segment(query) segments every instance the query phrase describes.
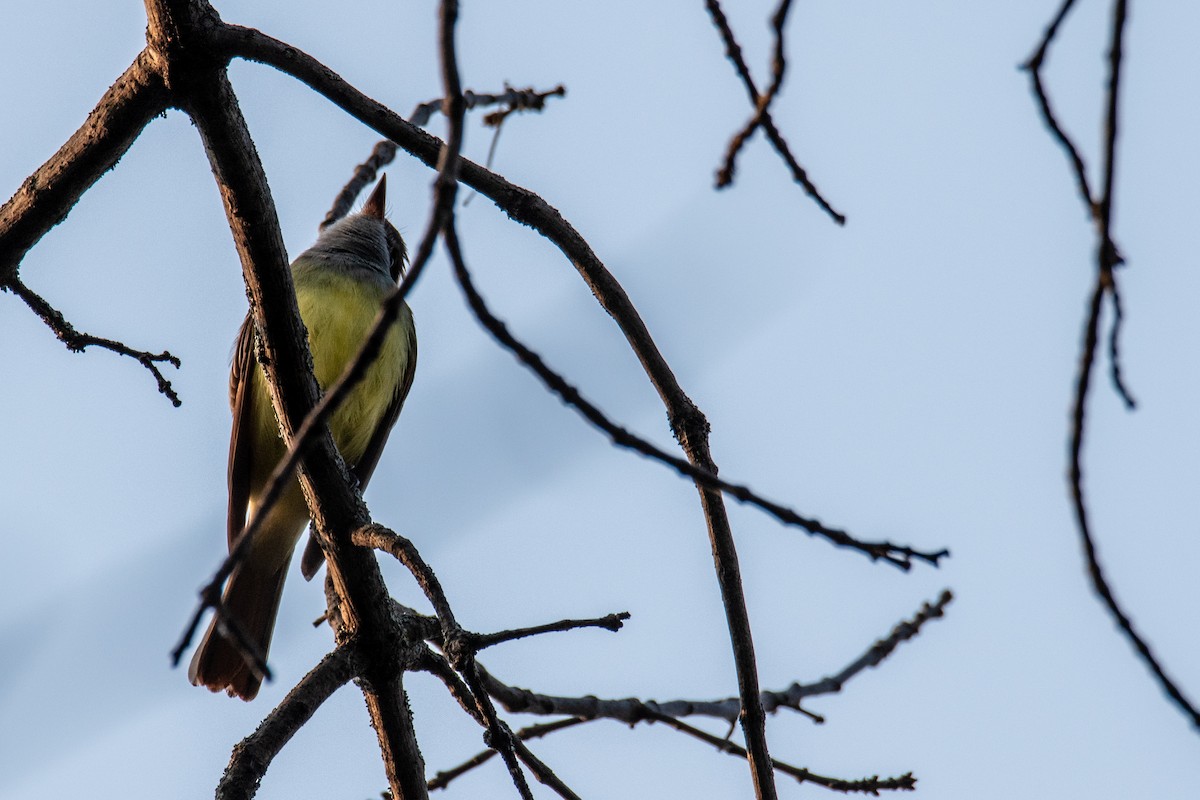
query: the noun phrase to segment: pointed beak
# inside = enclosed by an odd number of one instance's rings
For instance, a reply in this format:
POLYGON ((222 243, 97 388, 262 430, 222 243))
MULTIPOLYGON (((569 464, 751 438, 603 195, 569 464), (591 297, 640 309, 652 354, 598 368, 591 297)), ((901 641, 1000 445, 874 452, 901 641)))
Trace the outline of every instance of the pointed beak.
POLYGON ((385 216, 386 194, 386 174, 380 176, 378 184, 367 200, 362 210, 363 214, 382 220, 385 216))

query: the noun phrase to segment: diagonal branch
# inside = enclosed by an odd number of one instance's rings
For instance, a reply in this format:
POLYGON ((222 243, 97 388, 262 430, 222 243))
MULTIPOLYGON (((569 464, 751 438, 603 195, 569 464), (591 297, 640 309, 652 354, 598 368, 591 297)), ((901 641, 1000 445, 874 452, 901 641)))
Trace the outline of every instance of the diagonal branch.
MULTIPOLYGON (((770 100, 764 102, 751 75, 739 45, 718 0, 705 0, 705 5, 726 47, 726 54, 733 64, 747 92, 750 102, 755 108, 759 123, 773 147, 791 171, 793 178, 818 205, 839 225, 845 225, 845 216, 834 209, 818 190, 794 156, 766 107, 770 100)), ((781 8, 782 16, 786 17, 787 9, 781 8)), ((718 189, 723 186, 718 178, 718 189)), ((783 81, 781 69, 779 79, 783 81)), ((776 19, 781 15, 777 12, 776 19)))
MULTIPOLYGON (((775 42, 772 63, 772 81, 766 92, 758 97, 755 113, 742 129, 730 140, 724 163, 717 174, 717 187, 722 188, 732 183, 736 169, 736 158, 745 144, 762 123, 763 118, 782 86, 787 65, 784 33, 787 19, 791 6, 791 0, 782 0, 772 18, 772 26, 775 42)), ((732 37, 731 29, 728 36, 732 37)))
POLYGON ((144 50, 105 93, 84 123, 51 158, 32 174, 0 209, 0 283, 6 283, 26 253, 53 227, 63 221, 80 198, 104 173, 113 168, 148 124, 173 104, 172 97, 148 50, 144 50))
POLYGON ((474 649, 478 650, 532 636, 555 632, 563 632, 589 627, 602 628, 614 632, 619 631, 623 626, 623 622, 632 616, 627 612, 620 612, 599 618, 589 619, 565 619, 556 622, 487 634, 474 634, 468 638, 474 649))
MULTIPOLYGON (((439 771, 428 783, 428 789, 433 790, 446 788, 454 779, 487 762, 496 754, 496 750, 486 749, 462 764, 447 770, 439 771)), ((549 735, 560 730, 582 724, 588 721, 582 718, 567 718, 553 722, 529 726, 515 731, 513 735, 522 742, 549 735)))
POLYGON ((34 313, 38 315, 71 352, 81 352, 89 346, 96 346, 134 359, 148 370, 156 379, 159 391, 177 408, 182 404, 180 398, 158 367, 156 363, 169 363, 177 369, 181 366, 180 360, 167 351, 157 354, 133 349, 118 341, 79 332, 63 315, 43 298, 31 290, 15 274, 5 283, 0 283, 0 291, 10 291, 24 301, 34 313))
POLYGON ((1090 214, 1094 217, 1098 211, 1088 181, 1086 168, 1078 149, 1058 121, 1042 80, 1041 71, 1049 51, 1050 46, 1064 20, 1074 4, 1075 0, 1064 0, 1054 18, 1045 31, 1035 52, 1021 67, 1030 73, 1032 88, 1044 121, 1054 138, 1064 150, 1070 161, 1080 194, 1090 214))
POLYGON ((216 800, 250 800, 272 761, 298 730, 312 718, 319 707, 335 692, 355 677, 357 670, 352 650, 343 646, 325 656, 285 697, 281 702, 263 721, 255 732, 235 746, 230 762, 216 790, 216 800))
MULTIPOLYGON (((506 751, 518 757, 528 766, 539 781, 553 789, 566 800, 579 800, 578 796, 551 770, 531 753, 517 735, 495 717, 495 712, 487 695, 477 690, 482 687, 467 685, 474 681, 469 676, 465 682, 447 660, 427 650, 420 667, 442 680, 451 694, 465 711, 479 724, 487 729, 485 740, 491 752, 506 756, 506 751), (495 740, 497 734, 505 738, 507 744, 503 745, 495 740), (490 720, 485 713, 484 708, 490 709, 490 720)), ((513 772, 513 766, 507 766, 522 797, 532 798, 530 790, 518 768, 519 782, 513 772)), ((477 678, 482 668, 472 661, 471 670, 477 678)), ((478 765, 486 762, 488 758, 477 756, 471 760, 478 765)), ((430 781, 429 788, 445 788, 430 781)), ((459 775, 472 767, 465 767, 455 772, 459 775)))

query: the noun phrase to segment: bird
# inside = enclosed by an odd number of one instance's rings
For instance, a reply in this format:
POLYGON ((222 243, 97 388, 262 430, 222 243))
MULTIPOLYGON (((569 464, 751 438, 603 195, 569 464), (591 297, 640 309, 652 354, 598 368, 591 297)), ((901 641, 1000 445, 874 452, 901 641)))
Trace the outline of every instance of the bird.
MULTIPOLYGON (((315 376, 323 392, 338 379, 369 333, 384 299, 394 290, 405 269, 407 254, 402 236, 385 217, 386 179, 384 175, 360 211, 331 224, 290 266, 298 307, 307 332, 315 376)), ((236 338, 228 388, 233 419, 229 450, 227 538, 231 551, 250 518, 258 511, 270 474, 286 452, 268 390, 265 374, 255 358, 255 326, 248 313, 236 338)), ((417 341, 411 308, 403 303, 373 364, 328 422, 336 447, 362 489, 368 483, 413 382, 417 358, 417 341)), ((310 519, 298 479, 292 479, 258 530, 244 559, 232 570, 221 603, 264 659, 269 649, 287 571, 294 550, 310 519)), ((262 680, 215 615, 188 668, 190 683, 249 701, 258 694, 262 680)), ((317 539, 310 537, 301 561, 302 575, 311 580, 324 561, 317 539)))

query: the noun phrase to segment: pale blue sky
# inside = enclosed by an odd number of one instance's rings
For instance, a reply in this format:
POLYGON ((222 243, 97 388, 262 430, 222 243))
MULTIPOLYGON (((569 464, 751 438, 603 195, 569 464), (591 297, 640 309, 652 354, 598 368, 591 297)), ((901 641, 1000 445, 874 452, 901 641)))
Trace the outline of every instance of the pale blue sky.
MULTIPOLYGON (((1093 237, 1062 154, 1044 133, 1019 63, 1027 57, 1056 3, 857 2, 797 4, 789 30, 791 72, 775 116, 801 161, 850 222, 838 229, 803 195, 759 137, 745 150, 735 188, 717 194, 710 183, 726 142, 750 111, 700 2, 464 4, 459 40, 467 86, 566 84, 568 97, 505 128, 494 168, 559 207, 626 287, 683 384, 708 415, 721 473, 855 534, 953 550, 943 567, 904 574, 782 527, 754 509, 731 507, 765 688, 832 674, 947 585, 958 595, 947 616, 837 696, 812 701, 824 727, 787 713, 769 722, 773 756, 840 778, 914 771, 920 799, 1193 797, 1200 743, 1116 633, 1086 584, 1064 480, 1068 409, 1092 265, 1093 237)), ((102 351, 70 355, 13 296, 0 295, 0 357, 6 368, 0 530, 8 567, 0 599, 0 797, 209 797, 233 746, 329 647, 319 587, 289 579, 271 660, 278 678, 250 705, 194 689, 166 657, 223 551, 229 347, 246 307, 238 264, 197 135, 178 111, 152 124, 133 149, 25 259, 21 277, 83 330, 184 359, 173 380, 185 404, 173 410, 138 364, 102 351)), ((482 631, 629 609, 634 617, 620 635, 586 631, 498 647, 485 661, 503 680, 551 693, 666 699, 724 697, 736 692, 724 623, 695 490, 665 469, 614 449, 541 387, 473 323, 439 256, 412 297, 422 353, 413 392, 367 495, 374 516, 412 538, 443 580, 463 624, 482 631)), ((1085 472, 1097 538, 1116 591, 1177 680, 1200 700, 1195 492, 1200 475, 1200 278, 1195 270, 1200 10, 1184 4, 1132 4, 1115 225, 1124 254, 1125 370, 1141 409, 1127 415, 1101 373, 1091 400, 1085 472)), ((663 409, 610 321, 557 250, 477 198, 459 212, 466 257, 494 310, 618 421, 669 445, 663 409)), ((74 2, 26 5, 0 26, 1 192, 6 196, 70 134, 143 44, 142 5, 74 2)), ((400 113, 437 94, 432 3, 221 3, 222 16, 297 44, 400 113)), ((331 199, 377 138, 291 79, 259 65, 236 64, 231 74, 273 187, 289 253, 307 248, 331 199)), ((537 744, 534 750, 586 797, 750 797, 745 764, 667 730, 596 723, 537 744)), ((258 797, 373 797, 386 785, 360 694, 348 687, 331 700, 270 768, 258 797)), ((1093 167, 1102 108, 1108 4, 1077 8, 1047 69, 1048 86, 1093 167)), ((480 734, 430 678, 408 679, 423 751, 432 772, 479 750, 480 734)), ((391 217, 410 238, 423 231, 432 173, 401 155, 388 180, 391 217)), ((771 1, 728 8, 751 64, 765 82, 771 1)), ((451 788, 451 796, 507 796, 507 778, 492 764, 451 788)), ((413 582, 387 564, 396 597, 417 604, 413 582)), ((482 161, 490 135, 473 122, 467 154, 482 161)), ((783 797, 822 795, 780 779, 783 797)))

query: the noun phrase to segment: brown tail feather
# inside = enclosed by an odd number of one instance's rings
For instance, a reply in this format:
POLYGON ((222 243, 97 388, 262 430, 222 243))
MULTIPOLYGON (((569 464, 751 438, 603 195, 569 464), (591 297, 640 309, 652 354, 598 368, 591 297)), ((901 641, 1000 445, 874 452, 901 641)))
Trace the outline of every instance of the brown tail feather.
MULTIPOLYGON (((286 563, 272 574, 265 575, 257 570, 239 568, 231 575, 223 600, 227 610, 238 622, 249 639, 256 644, 263 657, 267 657, 286 573, 286 563)), ((215 617, 190 664, 189 677, 192 684, 205 687, 215 692, 225 690, 231 696, 236 696, 248 701, 255 697, 261 685, 261 679, 248 664, 234 644, 218 631, 215 617)))

